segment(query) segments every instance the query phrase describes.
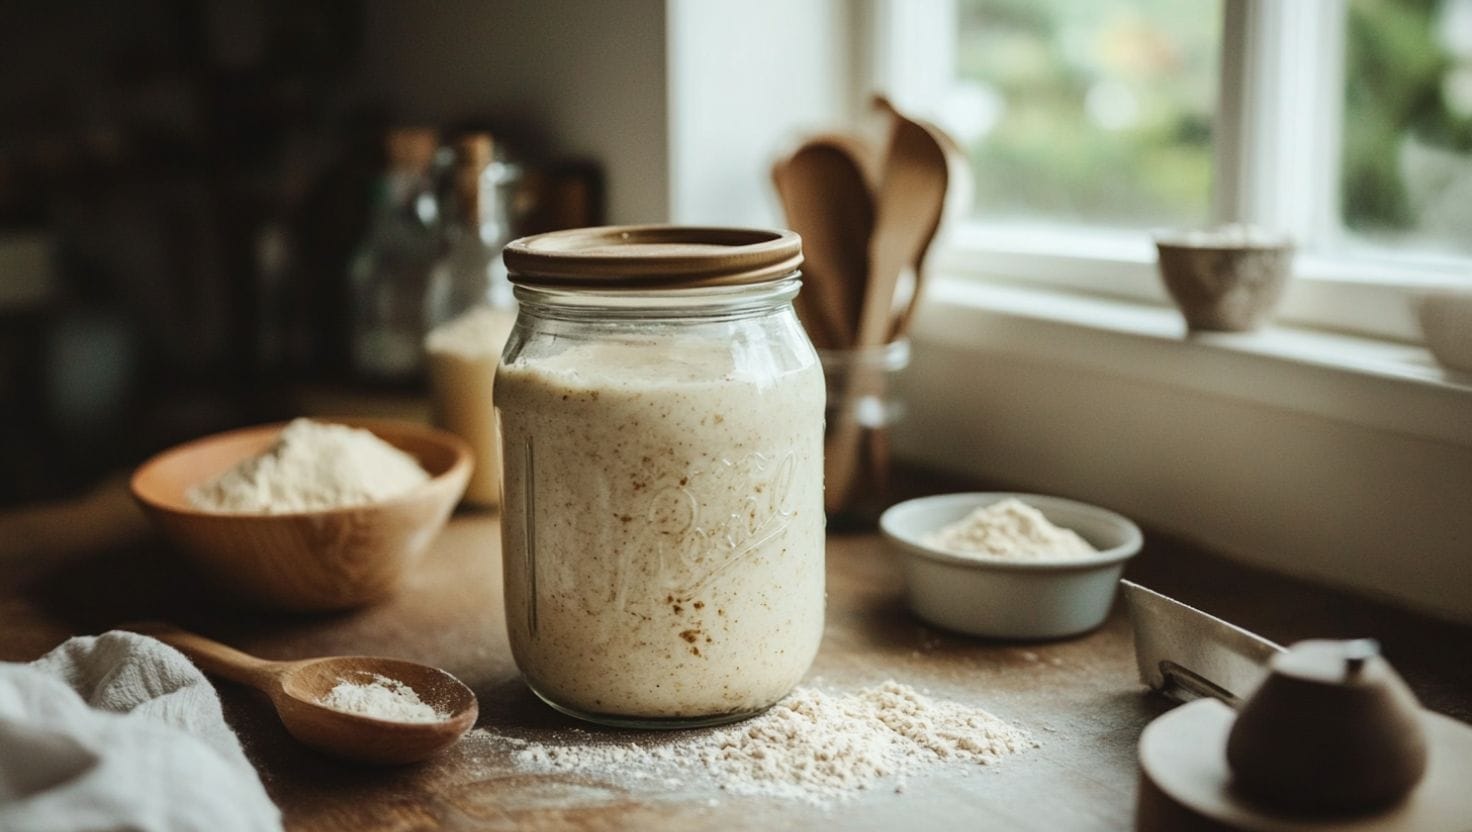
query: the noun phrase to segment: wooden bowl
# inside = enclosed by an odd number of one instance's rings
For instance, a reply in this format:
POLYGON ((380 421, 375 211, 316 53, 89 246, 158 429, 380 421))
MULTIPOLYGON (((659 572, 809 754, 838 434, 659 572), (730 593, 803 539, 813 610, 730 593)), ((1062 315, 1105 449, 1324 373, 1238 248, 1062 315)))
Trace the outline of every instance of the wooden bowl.
POLYGON ((208 512, 191 506, 185 493, 271 446, 286 423, 270 424, 231 431, 188 442, 157 455, 138 468, 131 480, 132 494, 160 531, 203 571, 231 593, 263 606, 300 611, 344 610, 383 599, 394 592, 444 524, 465 489, 472 467, 470 448, 453 434, 410 422, 362 419, 324 420, 367 429, 385 441, 414 456, 431 477, 428 482, 397 498, 353 507, 277 514, 208 512))

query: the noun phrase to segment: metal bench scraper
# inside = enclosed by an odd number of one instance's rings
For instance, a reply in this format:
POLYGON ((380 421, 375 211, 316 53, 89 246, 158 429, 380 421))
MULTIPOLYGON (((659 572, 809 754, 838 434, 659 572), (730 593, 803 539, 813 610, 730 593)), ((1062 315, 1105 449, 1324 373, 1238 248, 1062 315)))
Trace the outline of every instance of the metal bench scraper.
POLYGON ((1283 647, 1251 632, 1128 580, 1122 580, 1122 585, 1134 631, 1137 663, 1141 680, 1150 687, 1180 701, 1189 701, 1203 697, 1214 697, 1235 708, 1254 690, 1267 674, 1267 664, 1272 655, 1285 651, 1283 647))

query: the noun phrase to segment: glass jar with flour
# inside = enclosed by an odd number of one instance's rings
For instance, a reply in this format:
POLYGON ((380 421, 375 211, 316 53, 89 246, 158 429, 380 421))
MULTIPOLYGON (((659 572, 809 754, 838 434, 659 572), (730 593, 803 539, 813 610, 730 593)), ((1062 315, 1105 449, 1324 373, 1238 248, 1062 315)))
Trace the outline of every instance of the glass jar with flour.
POLYGON ((825 389, 820 364, 791 307, 799 287, 800 241, 790 232, 641 226, 556 231, 512 242, 504 253, 521 311, 495 380, 504 469, 502 537, 507 624, 514 657, 527 682, 541 698, 566 713, 595 722, 642 727, 681 727, 732 721, 760 712, 785 696, 807 671, 822 637, 824 605, 823 420, 825 389))

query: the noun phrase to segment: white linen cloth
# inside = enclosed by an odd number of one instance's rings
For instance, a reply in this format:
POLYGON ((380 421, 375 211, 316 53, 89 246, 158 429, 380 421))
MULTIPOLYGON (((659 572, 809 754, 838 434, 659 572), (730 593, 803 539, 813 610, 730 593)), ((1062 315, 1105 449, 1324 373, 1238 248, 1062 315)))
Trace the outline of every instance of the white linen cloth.
POLYGON ((222 715, 219 699, 208 681, 181 653, 153 638, 117 630, 96 637, 74 637, 31 664, 0 663, 0 828, 9 832, 90 832, 94 830, 138 830, 142 832, 262 832, 281 830, 281 818, 222 715))

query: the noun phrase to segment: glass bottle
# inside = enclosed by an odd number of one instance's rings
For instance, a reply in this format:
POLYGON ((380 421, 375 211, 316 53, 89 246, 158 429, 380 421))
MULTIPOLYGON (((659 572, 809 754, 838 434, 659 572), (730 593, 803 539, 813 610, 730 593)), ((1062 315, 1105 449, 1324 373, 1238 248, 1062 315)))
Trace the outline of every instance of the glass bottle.
POLYGON ((511 239, 510 190, 519 175, 518 167, 498 157, 492 135, 472 132, 455 141, 449 181, 445 252, 438 260, 432 273, 426 303, 427 325, 432 328, 451 320, 480 304, 503 308, 512 306, 511 288, 500 254, 502 247, 511 239))
POLYGON ((786 695, 807 671, 821 640, 824 608, 823 419, 825 391, 821 366, 790 304, 799 287, 800 242, 792 232, 643 226, 554 232, 514 241, 505 252, 520 312, 495 380, 504 467, 502 539, 507 622, 514 656, 529 686, 550 705, 579 718, 613 725, 679 727, 734 721, 762 711, 786 695))
POLYGON ((386 140, 388 167, 376 185, 375 204, 366 238, 353 258, 350 273, 352 317, 351 355, 354 371, 365 379, 387 382, 412 381, 422 366, 421 343, 426 333, 425 301, 431 275, 439 250, 439 209, 433 192, 430 168, 437 142, 434 131, 423 129, 390 130, 386 140))
POLYGON ((905 407, 896 390, 898 378, 910 363, 910 342, 904 337, 874 347, 818 351, 828 385, 825 444, 825 505, 830 529, 873 529, 881 512, 894 501, 891 484, 890 431, 903 418, 905 407))

